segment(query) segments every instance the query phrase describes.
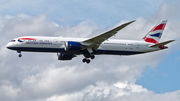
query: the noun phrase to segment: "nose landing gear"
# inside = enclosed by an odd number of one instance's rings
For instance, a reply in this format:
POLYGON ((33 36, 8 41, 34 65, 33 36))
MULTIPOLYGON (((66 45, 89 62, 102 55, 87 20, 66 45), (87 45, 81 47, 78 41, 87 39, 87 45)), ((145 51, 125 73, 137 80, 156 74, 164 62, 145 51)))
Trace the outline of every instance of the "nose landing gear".
POLYGON ((22 57, 22 54, 19 54, 19 57, 22 57))
POLYGON ((17 50, 19 51, 16 52, 20 54, 17 56, 22 57, 21 51, 17 50))

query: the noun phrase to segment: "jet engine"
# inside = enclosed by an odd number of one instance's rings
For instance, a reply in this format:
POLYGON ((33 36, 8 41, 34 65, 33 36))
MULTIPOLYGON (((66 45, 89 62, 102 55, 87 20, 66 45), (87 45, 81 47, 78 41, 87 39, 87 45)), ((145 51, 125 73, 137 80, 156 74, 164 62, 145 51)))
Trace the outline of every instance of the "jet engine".
POLYGON ((65 43, 65 51, 77 51, 81 50, 81 43, 80 42, 68 41, 66 42, 65 43))
POLYGON ((61 53, 57 53, 58 59, 59 60, 70 60, 74 57, 76 56, 73 54, 67 54, 61 53))

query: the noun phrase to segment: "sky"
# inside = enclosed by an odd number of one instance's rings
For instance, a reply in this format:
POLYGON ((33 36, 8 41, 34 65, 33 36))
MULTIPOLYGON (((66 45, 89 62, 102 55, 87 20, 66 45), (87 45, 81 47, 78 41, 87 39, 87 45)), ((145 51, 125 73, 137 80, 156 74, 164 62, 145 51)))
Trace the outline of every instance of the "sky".
POLYGON ((111 1, 105 0, 70 0, 66 1, 62 0, 32 0, 28 1, 22 0, 0 0, 0 32, 1 36, 0 51, 0 100, 3 101, 80 101, 131 101, 129 100, 138 101, 179 101, 180 97, 180 72, 180 61, 180 40, 180 28, 179 30, 180 22, 180 0, 115 0, 111 1), (45 36, 68 37, 91 37, 99 34, 113 27, 129 21, 136 20, 136 21, 117 33, 112 39, 120 39, 141 40, 151 28, 163 19, 167 19, 168 21, 160 42, 174 39, 176 41, 167 45, 169 48, 161 51, 138 55, 128 56, 120 56, 102 55, 98 56, 89 64, 82 63, 83 55, 79 56, 70 61, 58 61, 56 53, 38 53, 22 52, 22 58, 18 58, 18 53, 14 51, 6 49, 6 44, 14 38, 22 36, 45 36))

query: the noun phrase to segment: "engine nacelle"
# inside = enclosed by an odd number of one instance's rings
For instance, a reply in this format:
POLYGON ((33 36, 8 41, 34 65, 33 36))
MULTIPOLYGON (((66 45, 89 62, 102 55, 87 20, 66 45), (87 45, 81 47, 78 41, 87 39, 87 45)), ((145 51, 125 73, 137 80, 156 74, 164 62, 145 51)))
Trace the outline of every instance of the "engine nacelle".
POLYGON ((65 51, 77 51, 81 50, 81 43, 80 42, 68 41, 66 42, 65 43, 65 51))
POLYGON ((58 59, 59 60, 71 60, 74 56, 74 54, 67 54, 61 53, 57 53, 58 59))

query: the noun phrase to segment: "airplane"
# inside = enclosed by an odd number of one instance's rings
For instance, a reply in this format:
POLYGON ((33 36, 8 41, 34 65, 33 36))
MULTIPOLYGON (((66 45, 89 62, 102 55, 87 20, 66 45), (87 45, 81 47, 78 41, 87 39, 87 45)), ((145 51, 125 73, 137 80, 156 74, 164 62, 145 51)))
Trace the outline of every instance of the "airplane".
POLYGON ((89 59, 94 59, 96 54, 97 55, 131 55, 147 53, 161 50, 166 49, 169 47, 165 46, 167 44, 174 41, 175 40, 171 40, 159 43, 159 41, 162 35, 164 29, 167 22, 167 20, 162 20, 154 27, 140 40, 128 40, 108 39, 113 36, 119 31, 130 24, 134 22, 135 20, 123 24, 99 35, 95 36, 91 38, 68 38, 60 37, 30 36, 19 37, 12 40, 6 45, 7 48, 18 52, 20 57, 22 56, 21 52, 23 51, 28 52, 46 52, 57 53, 58 60, 71 60, 78 55, 84 55, 84 59, 81 61, 88 64, 91 60, 89 59))

